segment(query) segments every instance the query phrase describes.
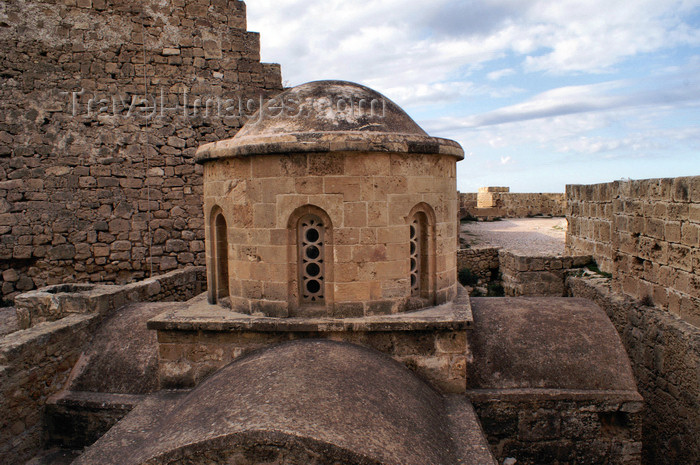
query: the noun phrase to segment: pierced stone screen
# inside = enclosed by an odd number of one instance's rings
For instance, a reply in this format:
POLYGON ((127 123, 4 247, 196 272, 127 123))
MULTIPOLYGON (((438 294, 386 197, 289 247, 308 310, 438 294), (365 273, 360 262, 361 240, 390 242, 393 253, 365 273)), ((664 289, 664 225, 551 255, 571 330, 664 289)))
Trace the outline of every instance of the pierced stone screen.
POLYGON ((325 256, 324 243, 324 237, 325 229, 321 220, 317 216, 309 215, 302 218, 299 223, 299 277, 301 301, 307 303, 324 303, 324 260, 325 256))
POLYGON ((421 254, 420 247, 421 243, 419 235, 421 230, 418 218, 415 218, 410 225, 410 262, 411 296, 420 296, 421 292, 421 277, 420 262, 421 254))

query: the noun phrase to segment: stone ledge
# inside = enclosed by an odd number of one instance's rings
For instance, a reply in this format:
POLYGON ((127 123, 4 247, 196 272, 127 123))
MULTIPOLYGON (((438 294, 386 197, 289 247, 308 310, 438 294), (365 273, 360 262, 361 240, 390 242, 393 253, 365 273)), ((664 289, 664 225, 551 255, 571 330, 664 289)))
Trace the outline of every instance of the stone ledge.
POLYGON ((464 158, 463 150, 456 142, 446 139, 414 135, 381 133, 361 134, 354 132, 319 133, 311 132, 300 134, 287 134, 276 136, 260 136, 226 140, 203 145, 198 149, 196 157, 197 164, 217 159, 262 155, 298 153, 356 152, 379 152, 453 156, 460 160, 464 158))
POLYGON ((586 400, 599 401, 609 403, 637 403, 637 406, 630 406, 630 412, 635 413, 642 410, 643 397, 636 391, 622 390, 587 390, 565 389, 549 389, 524 388, 520 389, 468 389, 465 396, 472 401, 481 402, 498 400, 515 401, 513 402, 538 400, 541 401, 575 401, 586 400))
POLYGON ((197 287, 200 281, 204 281, 205 267, 187 267, 140 281, 124 285, 96 284, 59 284, 28 292, 17 296, 16 301, 17 314, 20 327, 26 329, 41 322, 58 320, 72 314, 98 313, 104 315, 124 306, 129 303, 167 299, 172 292, 189 292, 188 285, 197 287))
POLYGON ((16 331, 0 339, 0 364, 12 363, 19 358, 24 356, 25 352, 32 353, 40 346, 48 346, 63 334, 69 332, 78 332, 83 330, 87 326, 97 321, 99 315, 91 314, 73 314, 61 319, 61 320, 39 324, 29 329, 16 331))
POLYGON ((240 331, 265 332, 378 332, 401 331, 454 330, 462 330, 471 328, 473 320, 469 297, 465 289, 459 286, 457 298, 452 302, 420 311, 388 315, 343 319, 321 318, 275 318, 240 314, 223 307, 209 304, 204 295, 185 303, 173 304, 173 309, 148 321, 148 328, 153 330, 170 331, 208 331, 217 332, 240 331))

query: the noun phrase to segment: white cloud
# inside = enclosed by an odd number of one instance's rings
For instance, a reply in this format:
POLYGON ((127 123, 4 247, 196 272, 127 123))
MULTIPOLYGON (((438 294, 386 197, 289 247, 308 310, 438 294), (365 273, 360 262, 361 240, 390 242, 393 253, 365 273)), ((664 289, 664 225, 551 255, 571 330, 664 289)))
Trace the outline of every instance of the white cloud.
POLYGON ((509 76, 515 74, 515 70, 511 68, 505 68, 507 69, 503 69, 496 71, 491 72, 487 74, 487 78, 490 80, 495 81, 507 76, 509 76))
MULTIPOLYGON (((618 3, 605 0, 433 0, 429 3, 412 0, 248 0, 249 27, 262 33, 262 59, 282 64, 283 78, 290 86, 317 79, 343 79, 367 84, 423 117, 419 122, 429 133, 458 140, 473 156, 471 162, 485 166, 483 153, 493 154, 488 164, 495 173, 522 170, 540 163, 564 163, 574 158, 635 157, 651 154, 675 158, 700 145, 697 120, 678 121, 700 107, 700 58, 688 58, 688 51, 700 47, 700 29, 693 22, 700 10, 700 0, 639 0, 618 3), (524 161, 521 151, 541 152, 540 158, 524 161), (634 77, 628 70, 636 67, 634 77)), ((591 164, 589 170, 602 166, 591 164)))

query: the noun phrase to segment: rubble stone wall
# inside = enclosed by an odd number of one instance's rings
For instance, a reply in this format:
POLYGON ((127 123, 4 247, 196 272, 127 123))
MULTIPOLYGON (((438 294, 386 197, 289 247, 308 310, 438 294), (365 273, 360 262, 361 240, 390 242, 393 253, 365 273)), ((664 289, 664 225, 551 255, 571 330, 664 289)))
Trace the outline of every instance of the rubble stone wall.
POLYGON ((17 331, 0 338, 0 463, 23 463, 43 446, 44 408, 49 397, 62 389, 82 352, 86 348, 103 317, 118 311, 127 304, 142 301, 175 301, 188 300, 202 292, 206 287, 205 267, 190 267, 140 282, 121 286, 88 286, 84 291, 66 289, 66 293, 47 293, 44 289, 28 293, 18 298, 24 312, 31 317, 32 328, 17 331), (52 308, 56 311, 46 316, 47 308, 52 308))
POLYGON ((570 252, 592 255, 601 269, 613 275, 612 287, 617 291, 670 311, 696 327, 700 326, 700 226, 700 177, 683 177, 672 179, 654 179, 634 181, 619 181, 607 184, 567 186, 567 216, 569 224, 567 235, 567 247, 570 252))
POLYGON ((47 322, 25 331, 17 331, 0 339, 0 463, 23 463, 30 458, 42 447, 43 435, 43 407, 49 397, 62 389, 81 353, 88 339, 86 335, 93 331, 99 318, 95 315, 81 315, 75 314, 54 322, 47 322))
POLYGON ((458 271, 466 268, 470 270, 472 274, 476 275, 481 282, 488 282, 497 277, 499 270, 499 247, 479 247, 473 248, 461 249, 457 251, 457 267, 458 271))
POLYGON ((629 356, 639 390, 645 401, 643 424, 643 464, 672 465, 697 462, 697 452, 700 448, 700 358, 700 329, 663 309, 644 305, 633 299, 612 291, 609 280, 571 277, 567 282, 570 294, 574 296, 591 299, 603 309, 616 327, 629 356))
POLYGON ((610 396, 603 399, 573 399, 569 392, 567 399, 558 398, 554 393, 547 399, 523 396, 512 398, 495 394, 485 395, 468 391, 468 395, 480 419, 491 448, 499 463, 503 463, 509 457, 517 458, 517 464, 532 465, 551 463, 574 465, 582 463, 602 463, 620 465, 637 465, 641 463, 642 441, 642 423, 641 402, 617 401, 610 396))
POLYGON ((260 104, 260 99, 278 93, 282 89, 279 65, 260 64, 259 34, 246 31, 245 3, 235 0, 10 0, 0 3, 0 143, 0 297, 9 302, 20 292, 62 282, 127 282, 186 265, 205 265, 201 167, 194 164, 195 149, 203 143, 232 137, 260 104))

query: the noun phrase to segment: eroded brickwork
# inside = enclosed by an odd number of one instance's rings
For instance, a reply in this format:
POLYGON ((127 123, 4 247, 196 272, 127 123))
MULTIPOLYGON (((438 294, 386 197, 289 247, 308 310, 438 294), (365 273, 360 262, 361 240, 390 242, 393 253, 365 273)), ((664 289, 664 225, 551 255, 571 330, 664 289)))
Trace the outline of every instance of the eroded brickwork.
POLYGON ((571 278, 567 282, 571 295, 590 299, 604 309, 617 329, 631 361, 639 391, 645 401, 643 420, 643 464, 672 465, 697 462, 700 443, 700 382, 700 330, 668 312, 658 308, 645 306, 631 298, 612 292, 609 279, 571 278))
POLYGON ((700 176, 670 179, 655 179, 582 186, 567 186, 567 216, 568 220, 567 247, 570 252, 592 254, 602 270, 613 274, 613 288, 625 294, 670 311, 696 327, 700 325, 700 212, 700 176))
POLYGON ((258 34, 246 31, 245 3, 235 0, 158 1, 124 0, 13 0, 0 3, 0 214, 0 249, 1 289, 4 300, 11 300, 17 293, 50 284, 73 281, 125 282, 186 265, 204 265, 204 246, 201 167, 194 165, 194 152, 201 143, 232 137, 263 98, 281 90, 280 66, 260 63, 258 34))

